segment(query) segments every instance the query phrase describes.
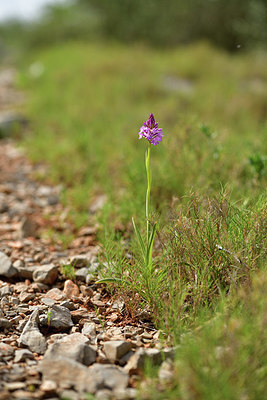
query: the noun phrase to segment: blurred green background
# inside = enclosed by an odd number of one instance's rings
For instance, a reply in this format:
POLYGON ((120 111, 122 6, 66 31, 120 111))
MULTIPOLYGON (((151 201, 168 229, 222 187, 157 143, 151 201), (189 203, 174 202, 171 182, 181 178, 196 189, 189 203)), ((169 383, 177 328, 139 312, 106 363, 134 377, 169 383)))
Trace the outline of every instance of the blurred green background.
POLYGON ((104 191, 109 196, 113 218, 126 222, 135 213, 143 217, 144 188, 145 176, 143 165, 144 143, 137 140, 137 132, 152 111, 165 132, 163 144, 154 149, 153 159, 155 174, 153 185, 154 208, 161 213, 177 197, 181 202, 188 191, 195 190, 205 193, 215 193, 223 187, 228 187, 235 200, 252 201, 261 191, 265 173, 264 138, 266 131, 266 60, 267 0, 206 0, 190 0, 186 2, 177 0, 100 0, 79 0, 47 6, 41 17, 30 22, 16 21, 3 22, 0 27, 2 60, 16 63, 19 70, 18 84, 28 95, 24 110, 31 121, 31 130, 24 138, 28 152, 34 160, 45 159, 51 166, 50 180, 65 182, 68 188, 65 198, 77 214, 75 220, 78 226, 87 220, 89 204, 93 197, 104 191))
MULTIPOLYGON (((99 238, 103 244, 103 254, 109 251, 112 268, 117 265, 116 275, 131 283, 133 291, 140 294, 146 290, 138 257, 124 260, 124 253, 137 254, 130 220, 133 215, 141 230, 144 225, 146 178, 144 164, 145 140, 138 141, 139 128, 152 111, 164 133, 162 144, 152 148, 152 195, 153 217, 161 220, 155 248, 157 271, 151 283, 150 304, 156 323, 180 345, 175 379, 172 385, 159 391, 156 384, 148 399, 263 399, 266 379, 266 347, 264 343, 264 304, 266 300, 266 274, 263 266, 266 216, 267 54, 267 0, 77 0, 47 7, 41 17, 31 21, 11 20, 0 23, 0 52, 2 69, 14 64, 18 72, 16 85, 25 95, 25 102, 16 108, 29 118, 30 124, 25 133, 17 138, 32 160, 46 162, 50 173, 38 178, 55 183, 64 182, 62 200, 68 207, 68 216, 77 227, 91 222, 90 206, 96 199, 107 199, 99 214, 99 238), (218 358, 218 348, 227 349, 226 357, 218 358), (166 272, 163 280, 157 281, 157 272, 166 272), (218 252, 218 244, 226 253, 218 252)), ((118 289, 134 315, 137 300, 133 301, 124 285, 118 289)), ((67 245, 71 239, 63 232, 59 238, 67 245)))
POLYGON ((2 48, 8 42, 16 41, 19 32, 20 39, 24 40, 27 46, 43 46, 60 41, 70 39, 77 39, 90 40, 101 39, 115 40, 126 43, 141 43, 163 48, 185 44, 201 40, 206 40, 215 45, 230 51, 236 51, 240 48, 245 49, 261 45, 266 45, 267 33, 267 0, 186 0, 145 0, 77 0, 69 2, 51 5, 47 7, 42 19, 26 26, 21 22, 14 21, 1 28, 2 48))

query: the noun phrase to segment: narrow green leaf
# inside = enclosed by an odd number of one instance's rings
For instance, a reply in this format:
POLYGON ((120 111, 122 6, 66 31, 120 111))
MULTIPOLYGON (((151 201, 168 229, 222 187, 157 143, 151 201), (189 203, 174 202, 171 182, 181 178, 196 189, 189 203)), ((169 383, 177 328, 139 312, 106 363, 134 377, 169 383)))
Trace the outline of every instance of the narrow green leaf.
POLYGON ((144 243, 139 230, 136 225, 133 218, 132 217, 132 221, 135 232, 137 237, 139 241, 139 242, 142 252, 144 259, 146 259, 146 252, 144 243))
POLYGON ((148 264, 150 267, 151 269, 152 265, 152 257, 153 245, 155 237, 156 231, 156 227, 157 223, 155 223, 153 227, 150 235, 149 242, 147 248, 147 256, 148 264))
POLYGON ((105 283, 123 283, 123 280, 122 279, 114 278, 104 278, 102 279, 101 279, 95 282, 96 284, 105 283))

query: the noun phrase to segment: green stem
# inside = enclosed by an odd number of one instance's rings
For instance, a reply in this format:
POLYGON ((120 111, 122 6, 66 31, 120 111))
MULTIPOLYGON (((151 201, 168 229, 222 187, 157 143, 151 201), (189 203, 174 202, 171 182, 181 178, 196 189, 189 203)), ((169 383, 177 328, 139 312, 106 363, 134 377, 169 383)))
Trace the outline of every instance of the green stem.
POLYGON ((150 230, 150 221, 149 216, 150 218, 149 212, 150 196, 151 186, 151 182, 150 163, 150 157, 151 143, 149 143, 148 148, 146 154, 146 164, 147 182, 146 203, 146 211, 147 229, 147 246, 149 242, 150 230))

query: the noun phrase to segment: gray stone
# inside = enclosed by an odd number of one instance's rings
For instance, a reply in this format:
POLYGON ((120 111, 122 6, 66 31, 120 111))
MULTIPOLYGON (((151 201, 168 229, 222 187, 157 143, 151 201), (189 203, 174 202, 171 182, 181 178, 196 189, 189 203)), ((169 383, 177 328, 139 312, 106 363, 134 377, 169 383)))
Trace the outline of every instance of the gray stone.
POLYGON ((108 359, 113 362, 117 361, 126 354, 126 353, 130 351, 132 346, 130 342, 120 340, 118 341, 108 341, 103 343, 104 351, 108 359))
POLYGON ((134 353, 131 349, 130 351, 123 356, 118 360, 119 365, 122 366, 123 366, 128 363, 129 359, 131 358, 134 353))
POLYGON ((50 357, 46 357, 39 363, 38 367, 43 376, 43 381, 50 380, 55 382, 57 386, 65 389, 73 387, 80 392, 85 392, 94 393, 103 386, 103 379, 95 374, 90 373, 88 367, 87 367, 76 361, 63 357, 54 357, 52 363, 50 357))
POLYGON ((89 256, 83 255, 75 255, 71 257, 70 260, 71 265, 72 265, 77 268, 88 267, 90 264, 90 258, 87 257, 89 256))
POLYGON ((133 388, 126 388, 124 389, 118 389, 114 391, 114 395, 116 399, 117 400, 135 400, 137 397, 138 393, 137 389, 133 388))
POLYGON ((11 261, 10 259, 5 253, 1 252, 0 252, 0 276, 3 276, 7 278, 11 278, 17 275, 17 269, 13 266, 11 261))
POLYGON ((4 297, 12 294, 13 292, 13 288, 7 285, 0 288, 0 297, 4 297))
POLYGON ((4 343, 1 343, 0 341, 0 359, 1 357, 12 356, 14 354, 14 350, 12 346, 8 344, 4 343))
POLYGON ((44 265, 35 267, 35 269, 33 273, 33 281, 38 282, 50 285, 54 283, 58 276, 58 272, 57 267, 53 264, 46 264, 44 265))
POLYGON ((0 318, 0 329, 5 329, 10 327, 11 325, 11 323, 8 319, 4 318, 0 318))
POLYGON ((16 391, 14 390, 24 389, 26 387, 26 383, 24 382, 6 382, 5 384, 5 388, 10 391, 16 391))
POLYGON ((18 269, 21 268, 25 265, 23 261, 19 259, 15 261, 14 261, 13 265, 16 269, 20 270, 18 269))
POLYGON ((56 305, 53 305, 50 310, 50 318, 48 318, 47 314, 46 316, 42 316, 41 323, 41 325, 48 326, 57 330, 62 331, 67 330, 73 326, 74 325, 71 318, 71 314, 69 309, 68 308, 56 305))
POLYGON ((25 361, 27 359, 33 359, 34 357, 33 353, 30 350, 26 349, 20 349, 15 351, 15 357, 14 362, 17 363, 25 361))
POLYGON ((95 323, 85 323, 82 329, 82 334, 86 336, 87 336, 90 341, 91 342, 95 342, 96 338, 96 327, 95 323))
POLYGON ((79 393, 78 393, 73 390, 64 390, 59 394, 61 395, 61 399, 74 400, 80 400, 80 397, 79 393))
POLYGON ((27 323, 27 320, 25 319, 21 319, 18 324, 17 329, 19 332, 22 332, 27 323))
POLYGON ((55 303, 55 301, 51 298, 42 297, 41 300, 42 303, 49 307, 53 306, 55 303))
POLYGON ((68 308, 71 312, 72 311, 76 309, 75 305, 72 301, 68 300, 63 301, 61 304, 60 302, 60 306, 68 308))
POLYGON ((132 372, 138 370, 142 370, 144 367, 146 362, 150 362, 154 365, 160 365, 163 360, 163 355, 161 351, 157 349, 152 348, 148 349, 139 348, 129 360, 125 367, 124 366, 124 370, 128 372, 132 372))
POLYGON ((87 366, 88 366, 95 362, 96 358, 96 351, 93 347, 89 345, 89 340, 85 336, 80 333, 73 333, 73 334, 66 336, 52 344, 48 349, 45 354, 45 358, 49 358, 53 359, 54 357, 58 357, 62 356, 79 362, 87 366))
POLYGON ((19 229, 18 234, 19 238, 36 237, 37 235, 37 225, 35 221, 30 217, 27 216, 22 219, 19 229))
POLYGON ((170 383, 173 379, 175 374, 174 368, 174 364, 172 360, 168 359, 169 360, 165 360, 160 367, 159 371, 158 372, 158 377, 160 381, 162 384, 166 384, 170 383))
MULTIPOLYGON (((36 269, 36 267, 32 266, 27 266, 23 263, 19 265, 16 261, 17 264, 14 263, 14 266, 17 265, 19 266, 16 267, 18 271, 18 276, 25 279, 30 279, 31 281, 33 277, 33 273, 36 269)), ((21 260, 16 260, 19 261, 21 260)))
POLYGON ((39 330, 38 325, 39 327, 39 310, 37 309, 33 311, 28 321, 25 326, 19 339, 19 346, 22 347, 23 345, 29 347, 30 350, 39 354, 43 354, 45 352, 46 348, 46 342, 44 337, 39 330))
MULTIPOLYGON (((122 368, 114 366, 115 365, 107 365, 95 363, 90 368, 89 366, 88 372, 94 376, 98 377, 99 376, 101 377, 104 388, 112 390, 117 389, 124 389, 128 386, 129 378, 128 374, 124 372, 122 368)), ((100 383, 100 381, 98 378, 98 382, 100 383)))
POLYGON ((75 273, 76 278, 83 282, 86 282, 86 278, 89 272, 89 269, 87 267, 83 267, 83 268, 78 269, 75 273))
POLYGON ((57 387, 56 383, 54 381, 50 380, 44 380, 41 385, 40 388, 40 390, 44 391, 46 393, 52 393, 56 391, 57 387))
POLYGON ((102 389, 98 391, 97 391, 94 398, 96 400, 112 400, 110 399, 114 398, 113 393, 111 390, 106 389, 102 389))
POLYGON ((60 290, 61 289, 56 288, 52 288, 46 293, 45 297, 48 298, 53 299, 55 301, 61 301, 66 300, 67 297, 66 297, 65 293, 60 290))
POLYGON ((89 209, 90 213, 94 214, 101 210, 103 208, 107 201, 107 195, 103 194, 102 195, 98 195, 93 201, 89 209))
POLYGON ((19 296, 19 299, 22 303, 27 302, 34 299, 35 298, 35 294, 33 293, 21 292, 19 296))

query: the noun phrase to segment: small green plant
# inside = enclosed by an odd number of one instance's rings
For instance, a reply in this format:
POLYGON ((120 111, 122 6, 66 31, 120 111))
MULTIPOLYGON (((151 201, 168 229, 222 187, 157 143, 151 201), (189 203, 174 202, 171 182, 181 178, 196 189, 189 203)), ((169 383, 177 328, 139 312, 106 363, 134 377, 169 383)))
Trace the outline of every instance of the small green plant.
POLYGON ((66 264, 62 266, 62 272, 64 276, 68 279, 72 280, 75 279, 75 271, 74 266, 70 263, 68 264, 66 264))
POLYGON ((132 220, 136 236, 138 240, 143 257, 144 264, 143 265, 144 269, 144 273, 147 279, 151 279, 153 272, 153 260, 152 255, 153 247, 156 231, 157 223, 151 224, 150 203, 151 181, 150 158, 151 148, 151 144, 156 145, 162 140, 162 129, 158 127, 158 123, 156 123, 153 114, 151 113, 148 120, 146 122, 141 128, 139 134, 139 140, 143 137, 149 142, 145 158, 145 163, 147 178, 146 205, 145 204, 146 226, 146 240, 144 241, 142 237, 138 228, 135 223, 134 218, 132 220))
POLYGON ((101 314, 100 314, 98 309, 97 306, 94 306, 95 312, 96 315, 99 320, 101 326, 104 332, 105 328, 105 318, 102 318, 101 314))
POLYGON ((256 153, 248 157, 249 162, 253 169, 256 174, 257 174, 258 178, 261 178, 263 175, 265 167, 266 160, 267 158, 263 156, 262 156, 258 153, 256 153))
POLYGON ((47 312, 47 316, 48 322, 47 320, 48 326, 49 327, 50 327, 52 314, 52 309, 49 309, 47 312))
MULTIPOLYGON (((156 233, 157 221, 152 224, 151 219, 150 204, 151 182, 150 157, 151 151, 151 145, 157 145, 162 139, 163 134, 161 128, 158 128, 158 124, 155 120, 154 115, 151 113, 148 119, 140 129, 139 134, 139 139, 144 138, 149 142, 145 157, 145 164, 147 179, 147 184, 145 208, 146 224, 146 239, 144 240, 133 218, 132 221, 137 240, 139 244, 143 261, 141 267, 141 275, 142 273, 141 285, 142 289, 140 295, 152 305, 153 299, 152 286, 155 279, 160 280, 163 278, 165 273, 155 274, 152 252, 156 233)), ((118 278, 105 278, 97 282, 100 283, 107 282, 112 283, 118 283, 118 278)))

